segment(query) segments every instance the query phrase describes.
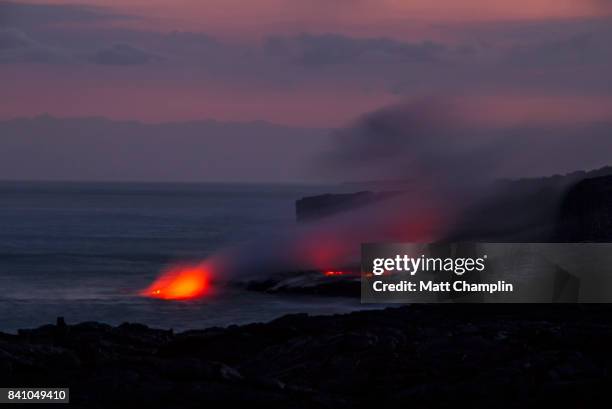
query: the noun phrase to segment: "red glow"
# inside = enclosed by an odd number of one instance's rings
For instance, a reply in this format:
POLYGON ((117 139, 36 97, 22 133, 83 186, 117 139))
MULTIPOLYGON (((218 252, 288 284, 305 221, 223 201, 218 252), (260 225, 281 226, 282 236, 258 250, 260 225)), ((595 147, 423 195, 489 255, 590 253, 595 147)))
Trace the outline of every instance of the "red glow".
POLYGON ((169 300, 191 299, 203 296, 210 290, 209 277, 209 272, 203 265, 190 265, 188 266, 176 266, 167 270, 148 287, 139 293, 140 295, 148 297, 169 300))
POLYGON ((352 253, 357 245, 351 237, 345 237, 342 231, 326 231, 324 232, 316 232, 308 236, 304 237, 296 243, 295 253, 298 259, 304 264, 323 271, 329 271, 324 269, 334 265, 338 265, 345 261, 352 253))
POLYGON ((342 271, 326 271, 324 274, 324 275, 329 277, 332 276, 340 276, 344 275, 344 272, 342 271))

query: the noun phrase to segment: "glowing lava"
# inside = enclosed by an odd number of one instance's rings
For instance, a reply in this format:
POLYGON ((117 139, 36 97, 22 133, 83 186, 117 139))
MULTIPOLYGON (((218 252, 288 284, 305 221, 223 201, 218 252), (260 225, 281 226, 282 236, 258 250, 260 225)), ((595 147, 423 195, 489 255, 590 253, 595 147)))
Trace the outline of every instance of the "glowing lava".
POLYGON ((140 295, 148 297, 170 300, 191 299, 203 296, 210 290, 209 273, 203 265, 174 266, 166 271, 159 277, 148 287, 139 293, 140 295))
POLYGON ((329 277, 332 276, 339 276, 344 275, 344 272, 342 271, 330 271, 332 270, 324 272, 324 275, 329 277))

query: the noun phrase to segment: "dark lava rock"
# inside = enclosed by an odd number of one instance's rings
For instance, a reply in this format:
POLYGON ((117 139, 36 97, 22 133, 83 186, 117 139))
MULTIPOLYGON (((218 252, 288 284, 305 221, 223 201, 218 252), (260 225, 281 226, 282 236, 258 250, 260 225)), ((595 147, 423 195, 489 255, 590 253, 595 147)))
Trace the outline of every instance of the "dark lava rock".
POLYGON ((285 273, 270 276, 263 279, 250 281, 241 284, 244 288, 250 291, 264 292, 268 293, 295 294, 359 298, 361 289, 360 272, 352 267, 336 272, 336 275, 327 275, 322 271, 305 271, 285 273))
POLYGON ((237 405, 252 407, 287 408, 417 407, 440 408, 468 405, 475 408, 504 407, 592 407, 601 402, 609 402, 607 386, 612 380, 612 317, 612 308, 604 305, 490 305, 484 310, 481 305, 457 304, 452 305, 418 305, 332 316, 310 317, 304 314, 289 315, 268 323, 175 333, 134 324, 111 327, 103 324, 51 325, 13 335, 0 334, 0 384, 26 386, 70 386, 73 407, 229 407, 237 405), (58 331, 65 333, 61 338, 52 335, 58 331))

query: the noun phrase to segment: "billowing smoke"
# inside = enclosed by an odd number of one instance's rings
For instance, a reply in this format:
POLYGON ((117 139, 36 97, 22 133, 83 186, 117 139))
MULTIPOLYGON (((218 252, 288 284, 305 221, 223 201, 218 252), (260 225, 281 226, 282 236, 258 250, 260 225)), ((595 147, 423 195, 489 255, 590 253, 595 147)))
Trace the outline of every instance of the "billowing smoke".
POLYGON ((577 169, 590 169, 608 165, 610 152, 612 148, 612 121, 589 122, 571 121, 572 112, 567 112, 567 117, 559 121, 537 121, 531 120, 520 123, 504 123, 496 124, 474 111, 473 107, 466 109, 458 99, 439 99, 424 99, 388 107, 361 117, 352 126, 336 131, 334 148, 326 158, 327 167, 333 175, 338 175, 351 180, 411 180, 425 178, 437 188, 454 185, 471 186, 501 178, 510 178, 540 176, 571 172, 577 169))
POLYGON ((358 268, 361 243, 383 241, 431 242, 446 234, 449 224, 447 218, 452 211, 444 202, 426 192, 413 191, 414 196, 402 194, 376 204, 345 212, 334 217, 329 217, 317 222, 293 225, 266 237, 255 237, 248 243, 226 249, 199 263, 173 265, 148 287, 139 293, 145 296, 166 299, 180 299, 203 295, 210 292, 210 283, 238 281, 263 280, 280 275, 292 274, 298 279, 304 279, 303 275, 293 273, 315 272, 321 277, 330 271, 345 271, 347 267, 354 271, 358 268))
MULTIPOLYGON (((551 178, 538 181, 527 180, 501 183, 501 179, 508 179, 550 175, 597 168, 611 164, 609 154, 612 150, 612 121, 583 121, 572 118, 574 113, 568 112, 566 117, 553 120, 514 122, 493 121, 479 114, 478 110, 461 105, 460 99, 425 99, 388 107, 363 116, 351 126, 336 132, 334 149, 326 156, 326 169, 333 174, 342 174, 344 178, 351 180, 401 181, 407 191, 436 192, 428 196, 445 202, 452 210, 444 215, 448 223, 446 236, 438 239, 493 240, 551 240, 559 203, 569 185, 578 181, 580 176, 551 178)), ((408 200, 415 200, 414 194, 408 200)))
MULTIPOLYGON (((549 239, 553 227, 559 202, 567 186, 567 178, 547 184, 524 182, 499 182, 500 178, 553 174, 572 170, 593 168, 607 164, 612 147, 612 122, 589 123, 568 120, 562 124, 532 122, 499 125, 481 118, 471 116, 454 100, 428 99, 390 107, 365 115, 349 127, 336 131, 334 148, 321 161, 319 168, 350 181, 369 181, 369 189, 378 190, 393 189, 397 191, 393 198, 313 223, 288 227, 285 231, 218 254, 205 264, 215 271, 216 278, 229 279, 250 274, 263 275, 309 269, 330 270, 359 261, 360 244, 370 242, 428 242, 448 240, 535 241, 549 239)), ((177 287, 193 288, 192 282, 188 280, 177 287)))

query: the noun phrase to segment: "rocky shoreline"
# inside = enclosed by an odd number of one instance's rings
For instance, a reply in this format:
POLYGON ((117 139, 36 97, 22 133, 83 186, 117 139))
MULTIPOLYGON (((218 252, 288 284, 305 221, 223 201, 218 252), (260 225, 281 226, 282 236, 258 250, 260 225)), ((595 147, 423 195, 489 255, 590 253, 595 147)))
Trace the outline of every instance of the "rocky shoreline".
POLYGON ((22 330, 16 335, 0 334, 0 384, 12 386, 70 386, 73 407, 224 407, 313 408, 386 407, 456 407, 461 403, 476 407, 589 407, 609 400, 606 385, 611 381, 612 348, 612 308, 604 305, 482 305, 416 305, 330 316, 289 315, 268 323, 182 332, 154 329, 138 324, 125 324, 115 327, 95 322, 67 325, 63 321, 31 330, 22 330))

